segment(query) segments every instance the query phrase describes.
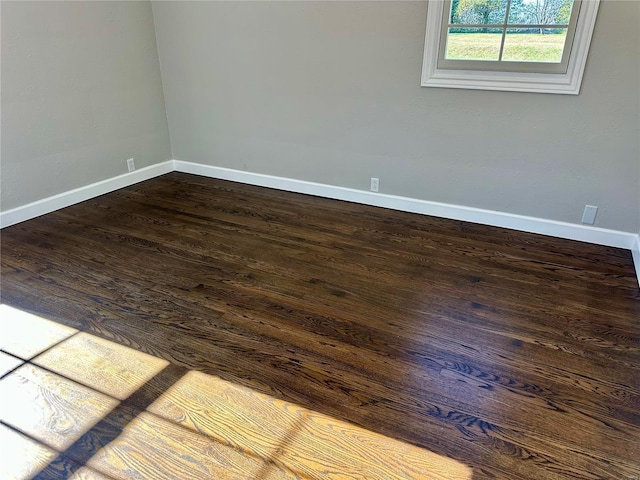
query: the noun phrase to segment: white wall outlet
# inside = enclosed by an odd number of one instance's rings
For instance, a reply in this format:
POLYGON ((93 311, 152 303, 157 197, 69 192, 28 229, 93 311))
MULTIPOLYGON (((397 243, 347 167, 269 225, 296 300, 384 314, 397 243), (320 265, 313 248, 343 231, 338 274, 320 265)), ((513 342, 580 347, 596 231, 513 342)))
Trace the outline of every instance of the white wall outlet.
POLYGON ((597 212, 598 206, 586 205, 584 211, 582 219, 582 223, 587 224, 594 224, 595 219, 597 212))
POLYGON ((379 178, 371 177, 370 190, 370 191, 374 192, 378 192, 379 190, 379 178))
POLYGON ((133 172, 135 169, 135 167, 134 158, 131 158, 127 160, 127 164, 128 170, 129 172, 133 172))

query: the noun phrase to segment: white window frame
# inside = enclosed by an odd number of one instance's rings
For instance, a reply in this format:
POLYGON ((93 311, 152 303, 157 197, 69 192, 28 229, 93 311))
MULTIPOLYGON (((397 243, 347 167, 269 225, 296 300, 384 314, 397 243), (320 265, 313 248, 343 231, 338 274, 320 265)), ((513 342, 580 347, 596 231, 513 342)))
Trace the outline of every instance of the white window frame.
POLYGON ((444 49, 443 20, 450 13, 444 11, 445 0, 429 0, 428 5, 422 77, 421 86, 428 87, 455 88, 561 94, 579 94, 581 84, 600 0, 582 0, 569 56, 566 73, 542 73, 527 71, 516 72, 511 71, 448 69, 438 67, 438 61, 441 49, 444 49))

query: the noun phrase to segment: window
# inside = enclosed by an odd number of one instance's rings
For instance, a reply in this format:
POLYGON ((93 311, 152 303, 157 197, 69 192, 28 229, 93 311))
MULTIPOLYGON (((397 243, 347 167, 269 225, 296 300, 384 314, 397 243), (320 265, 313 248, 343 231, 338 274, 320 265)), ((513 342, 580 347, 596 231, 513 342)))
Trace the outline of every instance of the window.
POLYGON ((569 94, 578 94, 600 0, 430 0, 428 4, 427 23, 422 79, 422 86, 569 94))

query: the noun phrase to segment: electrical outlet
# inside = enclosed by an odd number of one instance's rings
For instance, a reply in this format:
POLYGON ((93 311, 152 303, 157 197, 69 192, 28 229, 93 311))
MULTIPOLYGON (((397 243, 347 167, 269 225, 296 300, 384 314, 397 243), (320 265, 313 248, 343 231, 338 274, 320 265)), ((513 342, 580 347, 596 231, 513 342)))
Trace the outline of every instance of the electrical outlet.
POLYGON ((129 172, 133 172, 135 169, 135 167, 134 158, 131 158, 127 160, 127 164, 128 170, 129 172))
POLYGON ((379 190, 379 178, 371 177, 370 190, 373 192, 378 192, 379 190))
POLYGON ((594 224, 594 223, 598 208, 597 206, 587 205, 586 204, 584 211, 582 219, 582 223, 587 224, 594 224))

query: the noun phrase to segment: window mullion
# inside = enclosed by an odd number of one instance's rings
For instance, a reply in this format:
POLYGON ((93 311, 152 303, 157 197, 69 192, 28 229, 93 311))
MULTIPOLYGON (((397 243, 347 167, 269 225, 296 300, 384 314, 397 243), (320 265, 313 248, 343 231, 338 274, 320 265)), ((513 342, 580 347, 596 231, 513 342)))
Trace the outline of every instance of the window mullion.
POLYGON ((507 3, 505 15, 502 30, 502 34, 499 54, 498 61, 502 61, 504 47, 507 25, 510 12, 511 0, 507 0, 507 3))

